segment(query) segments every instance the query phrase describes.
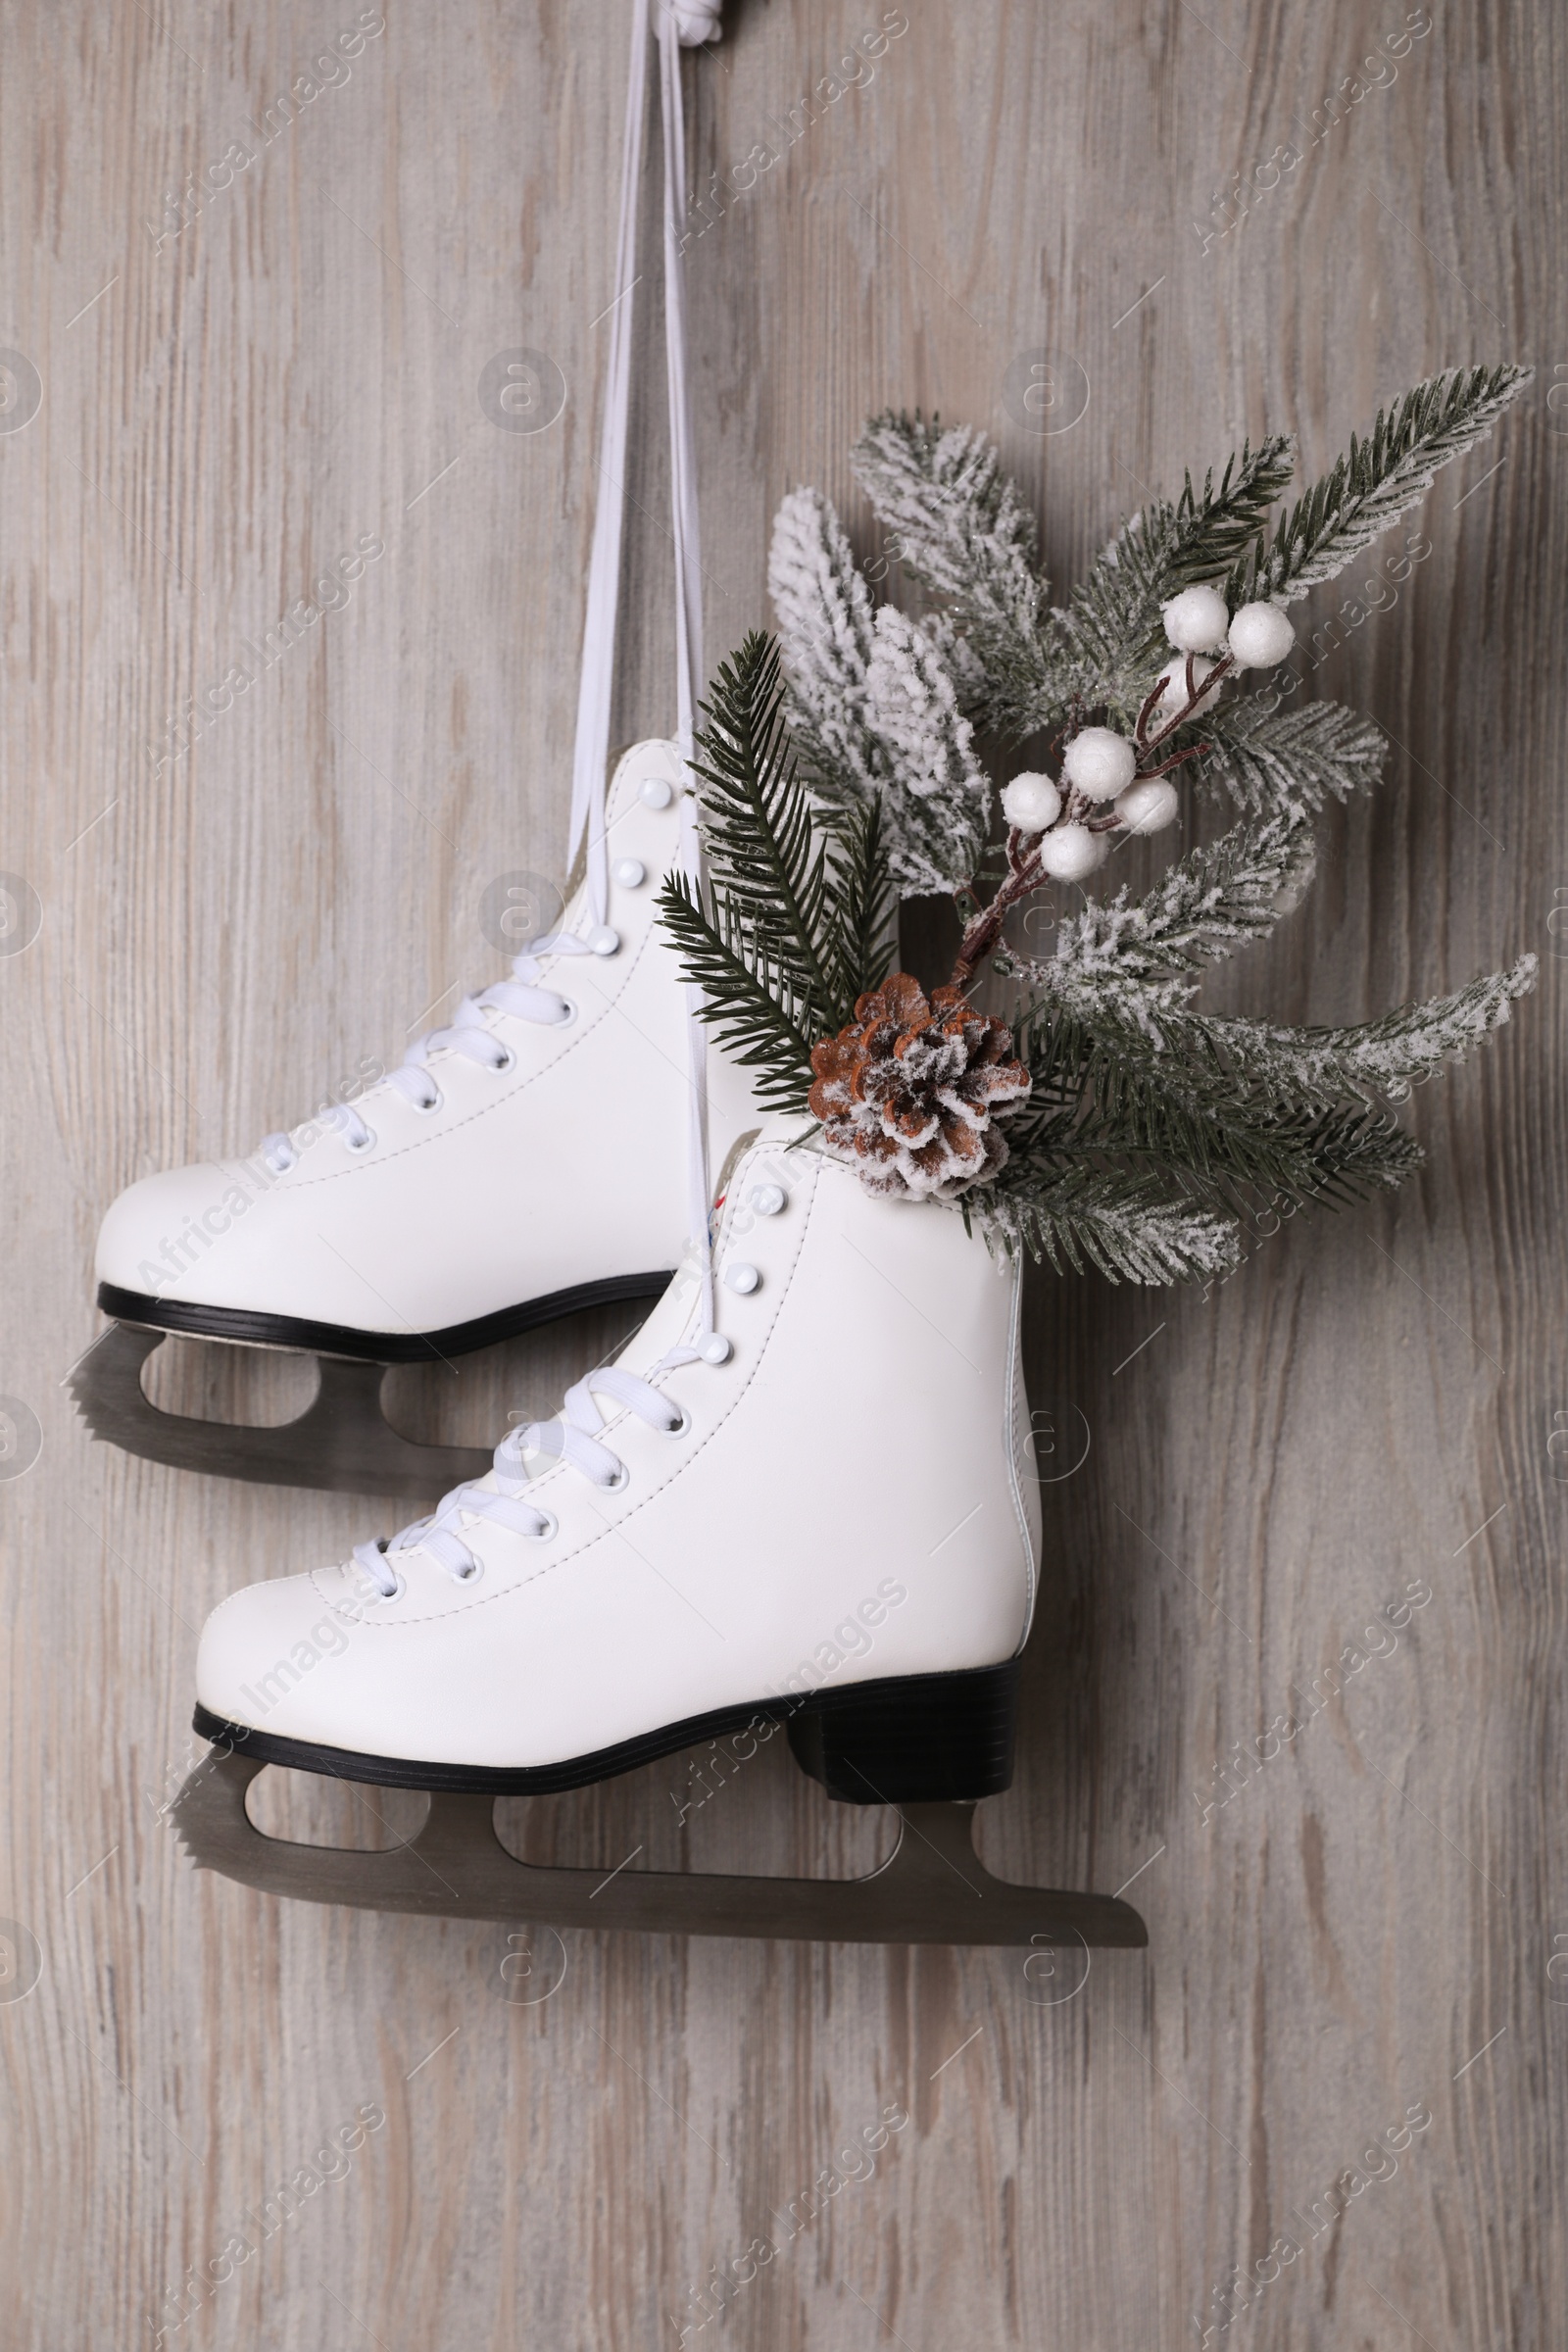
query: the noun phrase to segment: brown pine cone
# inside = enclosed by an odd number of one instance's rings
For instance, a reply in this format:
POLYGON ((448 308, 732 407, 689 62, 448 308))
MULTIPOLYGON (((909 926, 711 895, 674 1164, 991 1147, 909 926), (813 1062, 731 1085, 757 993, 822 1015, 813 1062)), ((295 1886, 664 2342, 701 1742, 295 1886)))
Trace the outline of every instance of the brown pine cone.
POLYGON ((857 1001, 855 1021, 810 1052, 815 1078, 808 1101, 835 1153, 856 1160, 863 1183, 878 1194, 949 1200, 996 1174, 1007 1159, 1007 1147, 996 1123, 1017 1110, 1031 1091, 1030 1073, 1012 1054, 1013 1039, 1004 1021, 975 1012, 956 988, 939 987, 928 1001, 914 978, 900 972, 857 1001))

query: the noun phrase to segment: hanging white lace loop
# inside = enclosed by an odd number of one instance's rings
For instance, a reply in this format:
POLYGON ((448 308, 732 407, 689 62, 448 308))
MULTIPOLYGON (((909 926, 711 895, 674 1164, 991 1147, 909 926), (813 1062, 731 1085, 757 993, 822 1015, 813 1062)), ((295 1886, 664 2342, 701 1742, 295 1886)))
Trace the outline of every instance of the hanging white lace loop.
MULTIPOLYGON (((673 1434, 685 1427, 685 1415, 652 1383, 612 1366, 596 1369, 567 1391, 561 1419, 513 1430, 496 1449, 493 1462, 496 1490, 470 1483, 451 1491, 430 1515, 404 1528, 388 1542, 356 1545, 352 1556, 381 1598, 395 1597, 402 1585, 395 1563, 399 1556, 423 1550, 459 1582, 469 1582, 483 1565, 468 1542, 477 1523, 490 1523, 525 1537, 540 1537, 553 1531, 553 1516, 525 1498, 531 1480, 521 1466, 528 1453, 557 1457, 604 1491, 620 1486, 624 1466, 600 1436, 606 1424, 594 1396, 607 1396, 650 1426, 673 1434)), ((679 1348, 669 1350, 654 1368, 656 1373, 697 1361, 697 1348, 679 1348)))
MULTIPOLYGON (((511 1055, 483 1015, 487 1007, 544 1026, 558 1026, 572 1015, 570 1001, 543 983, 543 956, 581 956, 594 953, 588 942, 569 932, 541 935, 514 959, 513 978, 489 985, 476 996, 464 996, 450 1024, 428 1032, 408 1048, 402 1064, 378 1080, 422 1111, 434 1109, 441 1101, 440 1090, 428 1067, 429 1055, 438 1051, 455 1052, 500 1074, 511 1066, 511 1055)), ((338 1102, 318 1114, 326 1126, 342 1135, 348 1149, 363 1150, 374 1139, 356 1105, 338 1102)), ((300 1155, 291 1134, 279 1130, 266 1137, 259 1149, 274 1174, 283 1174, 296 1164, 300 1155)))
POLYGON ((625 472, 629 418, 638 187, 642 169, 649 0, 633 0, 633 27, 625 119, 615 271, 615 297, 609 310, 610 336, 596 507, 589 571, 573 762, 568 859, 574 860, 586 837, 588 897, 594 924, 604 924, 608 898, 605 811, 625 492, 625 472))
MULTIPOLYGON (((613 300, 606 314, 610 327, 596 509, 590 560, 573 763, 568 857, 572 861, 586 839, 588 896, 595 924, 604 923, 608 897, 605 811, 623 530, 630 406, 638 196, 643 160, 649 0, 635 0, 624 125, 613 300)), ((690 407, 686 383, 682 238, 686 177, 679 50, 721 38, 720 0, 658 0, 654 26, 660 49, 664 188, 664 294, 676 563, 678 721, 683 751, 689 752, 697 690, 702 676, 700 586, 690 407)))
MULTIPOLYGON (((632 47, 624 126, 614 300, 610 309, 611 333, 575 739, 568 855, 573 860, 586 841, 586 882, 592 921, 604 924, 608 902, 606 808, 630 403, 633 292, 636 282, 637 195, 642 166, 649 0, 633 0, 632 47)), ((663 137, 663 275, 675 564, 678 736, 682 759, 689 762, 703 662, 698 517, 688 378, 682 248, 686 178, 684 119, 679 51, 720 37, 720 0, 657 0, 654 27, 659 46, 661 114, 663 137)), ((706 1033, 698 1017, 696 992, 688 989, 689 1195, 694 1236, 700 1251, 704 1329, 711 1331, 713 1298, 709 1213, 706 1033)), ((681 866, 694 879, 700 869, 700 847, 689 795, 682 813, 681 866)))
MULTIPOLYGON (((662 8, 659 22, 663 176, 663 256, 666 368, 671 453, 671 524, 674 549, 678 742, 688 787, 681 808, 680 860, 682 871, 694 885, 701 880, 701 850, 691 770, 696 713, 704 676, 700 524, 692 429, 683 252, 686 174, 685 127, 679 43, 708 36, 688 30, 683 21, 699 12, 689 6, 662 8)), ((688 1211, 697 1251, 701 1300, 701 1337, 712 1334, 714 1301, 710 1214, 710 1186, 708 1143, 707 1030, 701 1015, 701 991, 685 986, 688 1057, 688 1211)))

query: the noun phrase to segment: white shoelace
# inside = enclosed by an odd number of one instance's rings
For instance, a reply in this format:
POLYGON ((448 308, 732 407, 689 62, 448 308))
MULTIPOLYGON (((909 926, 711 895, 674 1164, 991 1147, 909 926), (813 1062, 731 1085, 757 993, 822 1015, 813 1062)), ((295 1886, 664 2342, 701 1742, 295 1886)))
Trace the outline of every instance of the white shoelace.
MULTIPOLYGON (((387 1542, 370 1542, 355 1546, 352 1557, 382 1598, 396 1598, 404 1584, 393 1563, 399 1556, 423 1550, 460 1583, 472 1582, 484 1566, 467 1539, 474 1522, 489 1522, 528 1539, 545 1540, 556 1531, 556 1517, 525 1498, 532 1478, 522 1468, 522 1457, 531 1452, 558 1457, 604 1492, 618 1492, 626 1481, 625 1466, 601 1438, 606 1422, 594 1398, 597 1392, 631 1411, 646 1425, 676 1436, 689 1426, 686 1415, 649 1382, 611 1365, 593 1371, 567 1391, 562 1418, 513 1430, 494 1452, 493 1469, 499 1492, 468 1483, 448 1493, 432 1514, 404 1528, 387 1542)), ((697 1348, 670 1349, 654 1368, 656 1373, 699 1360, 697 1348)))
MULTIPOLYGON (((624 129, 615 283, 599 468, 601 479, 591 555, 574 757, 568 855, 573 858, 584 842, 590 919, 603 924, 608 902, 606 806, 631 387, 632 316, 636 270, 637 197, 642 166, 650 0, 633 0, 632 45, 624 129)), ((720 0, 656 0, 662 159, 663 288, 675 586, 677 738, 689 784, 697 705, 703 678, 700 537, 688 369, 682 240, 686 193, 686 150, 680 50, 721 37, 720 0)), ((707 1033, 699 1014, 700 993, 687 987, 689 1111, 688 1178, 689 1213, 698 1250, 704 1332, 713 1327, 707 1106, 707 1033)), ((689 880, 700 877, 700 842, 690 791, 682 809, 680 865, 689 880)))
MULTIPOLYGON (((608 903, 607 797, 631 390, 633 290, 636 284, 637 200, 642 168, 650 0, 632 0, 632 41, 625 115, 615 277, 599 465, 600 482, 591 551, 574 754, 568 858, 585 843, 589 929, 605 927, 608 903)), ((704 674, 699 520, 688 369, 682 240, 686 183, 686 149, 680 51, 721 38, 721 0, 654 0, 662 138, 663 287, 675 585, 677 736, 689 786, 696 711, 704 674)), ((565 1001, 538 990, 534 957, 547 944, 554 953, 588 953, 582 941, 566 936, 538 943, 514 963, 513 979, 464 1001, 453 1023, 420 1040, 387 1080, 422 1110, 437 1108, 441 1098, 423 1064, 437 1048, 460 1051, 501 1072, 511 1064, 481 1017, 487 1004, 547 1024, 564 1018, 565 1001)), ((686 986, 689 1111, 688 1194, 701 1295, 700 1334, 711 1335, 714 1319, 708 1136, 707 1031, 700 1015, 701 992, 686 986)), ((688 789, 682 808, 679 863, 692 882, 700 878, 701 851, 693 795, 688 789)), ((340 1103, 326 1114, 351 1151, 364 1151, 374 1138, 355 1107, 340 1103)), ((273 1133, 260 1147, 275 1173, 284 1173, 299 1157, 287 1133, 273 1133)))
MULTIPOLYGON (((560 1026, 575 1012, 570 999, 541 985, 545 955, 568 956, 595 954, 591 943, 564 931, 537 938, 514 959, 513 978, 489 985, 476 996, 464 996, 450 1024, 429 1031, 406 1051, 403 1063, 380 1080, 424 1113, 439 1109, 443 1097, 427 1062, 437 1051, 456 1052, 500 1075, 511 1069, 514 1057, 483 1016, 490 1007, 539 1025, 560 1026)), ((326 1123, 340 1133, 348 1150, 363 1151, 375 1139, 355 1105, 338 1102, 322 1114, 326 1123)), ((300 1155, 288 1131, 268 1134, 259 1148, 272 1172, 280 1175, 296 1164, 300 1155)))

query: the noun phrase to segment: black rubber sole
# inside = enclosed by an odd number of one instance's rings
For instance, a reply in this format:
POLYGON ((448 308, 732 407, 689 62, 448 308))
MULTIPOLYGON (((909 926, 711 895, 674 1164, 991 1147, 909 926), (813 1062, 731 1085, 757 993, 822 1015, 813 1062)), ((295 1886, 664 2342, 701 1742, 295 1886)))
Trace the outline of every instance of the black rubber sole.
POLYGON ((149 1297, 102 1282, 96 1299, 101 1310, 116 1321, 177 1335, 303 1351, 390 1365, 442 1360, 495 1345, 582 1309, 655 1298, 667 1287, 672 1273, 661 1270, 573 1286, 469 1321, 419 1335, 371 1332, 305 1319, 149 1297))
POLYGON ((468 1767, 368 1754, 275 1736, 219 1718, 198 1703, 192 1725, 200 1737, 258 1762, 305 1770, 364 1784, 480 1795, 557 1793, 612 1778, 675 1752, 762 1722, 785 1723, 795 1760, 837 1800, 859 1804, 975 1801, 1008 1788, 1012 1774, 1018 1660, 986 1668, 880 1681, 725 1709, 668 1725, 611 1747, 547 1766, 520 1768, 468 1767))

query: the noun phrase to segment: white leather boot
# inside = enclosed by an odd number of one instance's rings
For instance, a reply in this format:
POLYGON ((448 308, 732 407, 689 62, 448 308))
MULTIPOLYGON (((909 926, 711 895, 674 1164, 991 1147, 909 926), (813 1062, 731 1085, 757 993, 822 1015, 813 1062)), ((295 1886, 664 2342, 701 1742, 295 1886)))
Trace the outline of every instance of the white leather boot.
POLYGON ((951 1208, 874 1199, 851 1169, 810 1148, 785 1149, 794 1126, 773 1124, 746 1148, 730 1175, 716 1233, 717 1331, 703 1346, 698 1279, 683 1271, 616 1361, 570 1392, 564 1421, 513 1433, 487 1476, 447 1495, 436 1515, 333 1566, 239 1591, 208 1620, 199 1653, 197 1729, 247 1757, 394 1785, 477 1791, 561 1789, 602 1778, 761 1716, 788 1721, 796 1757, 838 1796, 864 1802, 976 1798, 1007 1785, 1015 1668, 1032 1608, 1040 1515, 1018 1345, 1019 1273, 997 1264, 951 1208))
MULTIPOLYGON (((95 1433, 153 1458, 240 1476, 429 1497, 484 1461, 470 1449, 413 1446, 386 1427, 375 1404, 383 1366, 461 1355, 585 1305, 657 1295, 666 1284, 692 1225, 687 1177, 691 1092, 685 991, 654 906, 662 878, 675 862, 684 794, 676 746, 650 741, 619 760, 608 803, 608 924, 594 925, 583 891, 550 940, 516 959, 514 978, 482 990, 353 1105, 268 1141, 246 1160, 202 1163, 143 1179, 119 1197, 106 1215, 98 1245, 99 1305, 122 1326, 83 1359, 74 1380, 78 1401, 95 1433), (309 1415, 281 1429, 239 1429, 158 1413, 141 1393, 140 1367, 166 1332, 316 1352, 327 1359, 323 1392, 309 1415)), ((719 1055, 710 1056, 709 1152, 719 1167, 738 1132, 759 1122, 745 1072, 719 1055)))

